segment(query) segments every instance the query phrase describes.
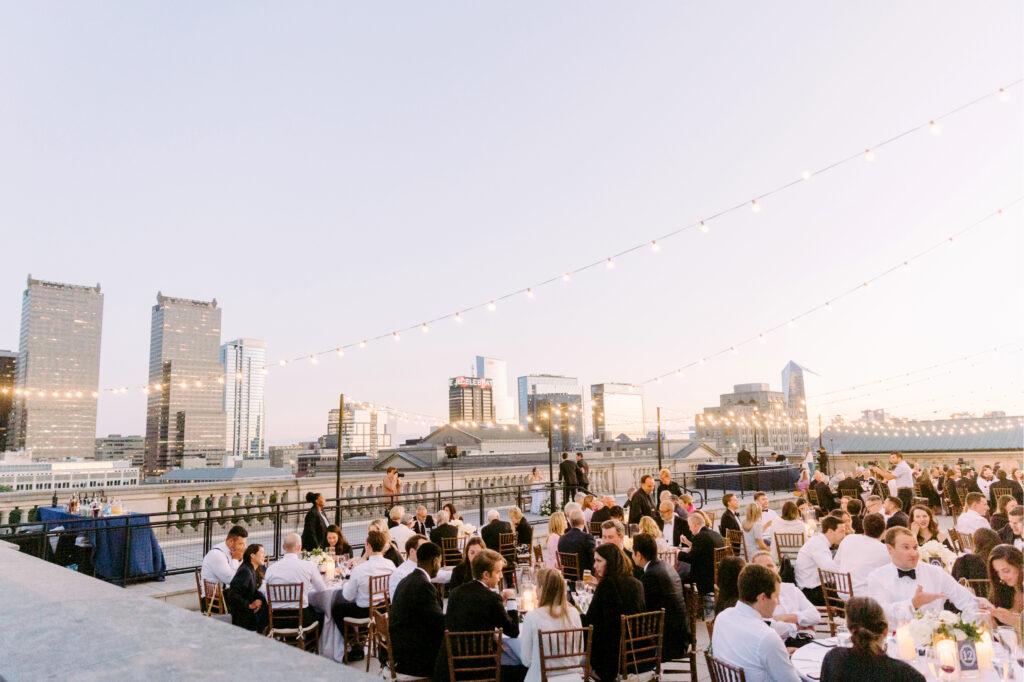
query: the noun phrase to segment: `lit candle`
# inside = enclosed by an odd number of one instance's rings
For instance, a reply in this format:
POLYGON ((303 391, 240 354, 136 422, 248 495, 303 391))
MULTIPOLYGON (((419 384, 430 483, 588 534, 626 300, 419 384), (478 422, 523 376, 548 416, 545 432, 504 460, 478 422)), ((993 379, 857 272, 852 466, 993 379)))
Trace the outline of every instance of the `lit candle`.
POLYGON ((944 668, 956 668, 958 662, 957 647, 955 641, 948 639, 941 639, 935 643, 936 654, 938 658, 940 666, 944 668))
POLYGON ((323 563, 325 570, 325 581, 333 581, 335 577, 335 564, 333 560, 328 560, 323 563))
POLYGON ((976 645, 977 658, 980 669, 992 669, 993 645, 989 631, 983 631, 980 641, 976 645))
POLYGON ((896 633, 898 647, 900 657, 908 661, 916 660, 916 648, 914 639, 911 633, 909 624, 905 624, 898 627, 896 633))
POLYGON ((536 593, 534 587, 524 587, 520 601, 520 611, 524 612, 529 612, 536 608, 536 593))

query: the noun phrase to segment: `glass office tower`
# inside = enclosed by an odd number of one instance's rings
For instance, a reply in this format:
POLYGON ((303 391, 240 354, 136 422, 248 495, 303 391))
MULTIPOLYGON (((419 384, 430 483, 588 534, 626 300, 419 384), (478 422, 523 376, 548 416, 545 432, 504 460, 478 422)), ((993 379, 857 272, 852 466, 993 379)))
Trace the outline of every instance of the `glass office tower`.
POLYGON ((619 440, 623 436, 631 440, 641 440, 647 438, 644 414, 644 406, 642 389, 636 385, 619 383, 606 383, 591 386, 591 395, 593 430, 595 439, 601 441, 619 440))
POLYGON ((222 344, 220 351, 224 382, 223 393, 223 408, 226 415, 226 449, 229 454, 247 459, 262 458, 264 450, 264 435, 265 423, 264 394, 265 376, 263 369, 266 364, 266 342, 254 339, 241 338, 222 344))
POLYGON ((543 415, 553 408, 559 411, 552 424, 552 448, 556 451, 568 451, 581 450, 585 443, 582 390, 577 378, 543 374, 518 377, 519 420, 521 425, 542 434, 547 435, 547 423, 543 415))

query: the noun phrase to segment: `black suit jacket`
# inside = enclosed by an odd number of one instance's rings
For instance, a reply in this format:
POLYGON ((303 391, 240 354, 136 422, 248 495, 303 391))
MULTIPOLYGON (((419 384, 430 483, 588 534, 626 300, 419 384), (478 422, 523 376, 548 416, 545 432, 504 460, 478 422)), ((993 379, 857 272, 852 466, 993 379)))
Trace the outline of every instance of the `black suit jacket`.
POLYGON ((909 519, 906 513, 898 511, 890 517, 886 524, 886 529, 896 526, 900 526, 909 528, 909 519))
POLYGON ((1012 545, 1014 540, 1014 535, 1011 527, 1007 522, 998 532, 1001 539, 1002 543, 1012 545))
POLYGON ((653 503, 648 494, 642 489, 638 489, 630 500, 630 507, 628 523, 633 524, 639 523, 641 517, 648 516, 657 521, 661 521, 654 509, 653 503))
POLYGON ((224 592, 225 601, 233 624, 252 631, 260 631, 266 624, 266 618, 267 612, 266 599, 258 590, 260 581, 251 562, 240 566, 232 580, 229 587, 224 592), (261 600, 262 604, 259 611, 253 612, 248 605, 257 599, 261 600))
POLYGON ((576 461, 577 469, 577 480, 578 484, 584 487, 589 487, 589 464, 583 459, 576 461))
POLYGON ((516 539, 517 545, 523 545, 532 546, 533 533, 533 529, 529 522, 523 517, 517 525, 515 530, 517 535, 516 539))
POLYGON ((653 560, 646 566, 641 580, 644 590, 646 611, 665 610, 663 649, 662 660, 674 660, 685 654, 692 639, 681 582, 677 572, 663 561, 653 560))
POLYGON ((500 534, 508 534, 512 533, 511 525, 499 519, 495 519, 480 529, 480 535, 484 542, 486 547, 494 551, 499 551, 499 538, 500 534))
POLYGON ((691 567, 690 576, 701 594, 714 593, 714 549, 726 546, 723 537, 711 529, 705 526, 693 537, 691 549, 687 560, 691 567))
POLYGON ((434 527, 430 532, 430 541, 436 544, 443 549, 442 538, 458 538, 458 531, 457 527, 449 523, 434 527))
POLYGON ((687 521, 677 516, 673 516, 674 520, 672 532, 672 546, 676 547, 680 546, 680 537, 686 537, 687 539, 692 541, 692 534, 689 529, 689 525, 687 521))
POLYGON ((753 466, 754 461, 752 456, 750 452, 744 449, 738 452, 737 459, 738 465, 741 467, 748 467, 753 466))
POLYGON ((848 496, 854 499, 860 499, 861 490, 860 483, 854 478, 850 476, 847 476, 838 483, 837 488, 841 496, 848 496))
POLYGON ((667 486, 663 483, 659 481, 656 488, 656 497, 660 500, 662 491, 668 490, 672 494, 679 497, 683 494, 677 482, 671 481, 667 486))
POLYGON ((618 663, 622 615, 631 615, 645 611, 643 586, 637 579, 630 577, 616 577, 604 578, 598 585, 587 613, 582 616, 584 626, 593 625, 593 632, 591 662, 594 671, 602 681, 615 680, 618 668, 618 663))
POLYGON ((721 517, 719 532, 723 538, 727 536, 726 530, 731 530, 742 531, 740 524, 734 512, 730 509, 726 509, 721 517))
POLYGON ((559 481, 564 483, 567 485, 575 486, 578 484, 578 480, 577 476, 578 468, 575 461, 570 459, 564 459, 559 465, 559 481))
POLYGON ((839 507, 827 482, 819 481, 813 484, 813 489, 817 496, 819 505, 818 505, 825 514, 839 507))
POLYGON ((326 531, 327 525, 316 506, 314 504, 306 514, 302 536, 302 546, 303 550, 308 551, 326 546, 326 531))
POLYGON ((589 533, 577 528, 572 528, 560 537, 557 546, 557 552, 577 554, 581 572, 587 570, 593 571, 594 553, 596 543, 595 538, 589 533))
POLYGON ((399 583, 390 609, 389 628, 397 673, 427 678, 432 675, 438 651, 441 647, 444 636, 444 620, 441 597, 422 569, 416 569, 399 583))
POLYGON ((435 525, 434 521, 431 515, 427 515, 425 522, 420 522, 419 519, 414 517, 413 529, 416 534, 421 534, 425 536, 429 536, 429 532, 435 525))
POLYGON ((591 523, 602 523, 610 519, 610 514, 611 510, 608 506, 604 506, 594 512, 591 518, 591 523))
MULTIPOLYGON (((518 613, 506 611, 499 595, 486 587, 478 581, 474 580, 457 588, 450 593, 445 620, 445 629, 450 632, 487 631, 500 628, 506 637, 517 637, 519 633, 519 624, 518 613)), ((435 667, 434 680, 438 682, 445 682, 449 679, 446 647, 442 645, 438 651, 435 667)))

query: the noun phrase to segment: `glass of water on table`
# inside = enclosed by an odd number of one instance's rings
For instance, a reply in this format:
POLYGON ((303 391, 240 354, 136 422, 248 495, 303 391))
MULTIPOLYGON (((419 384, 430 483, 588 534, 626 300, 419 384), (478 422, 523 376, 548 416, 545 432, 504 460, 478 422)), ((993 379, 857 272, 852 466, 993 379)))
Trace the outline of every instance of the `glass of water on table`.
POLYGON ((848 648, 852 646, 852 636, 848 628, 844 625, 838 625, 836 628, 836 634, 837 644, 839 647, 848 648))

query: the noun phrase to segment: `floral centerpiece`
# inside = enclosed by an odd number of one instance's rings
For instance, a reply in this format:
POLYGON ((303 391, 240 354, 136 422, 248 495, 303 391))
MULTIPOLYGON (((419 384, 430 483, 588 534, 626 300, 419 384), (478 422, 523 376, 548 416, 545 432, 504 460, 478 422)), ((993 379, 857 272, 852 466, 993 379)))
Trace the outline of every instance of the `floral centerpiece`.
POLYGON ((940 611, 919 611, 909 623, 910 631, 917 646, 922 647, 928 646, 938 639, 949 639, 959 642, 963 641, 978 642, 981 638, 981 630, 975 623, 963 620, 960 615, 947 610, 940 611))
POLYGON ((466 523, 460 519, 453 522, 457 529, 459 538, 467 538, 472 536, 476 530, 476 528, 470 524, 466 523))
POLYGON ((306 553, 306 559, 321 569, 321 565, 329 559, 328 555, 320 548, 316 548, 307 552, 306 553))
POLYGON ((920 547, 919 551, 924 562, 933 563, 932 559, 940 559, 946 571, 950 571, 958 556, 943 544, 935 540, 930 540, 920 547))

